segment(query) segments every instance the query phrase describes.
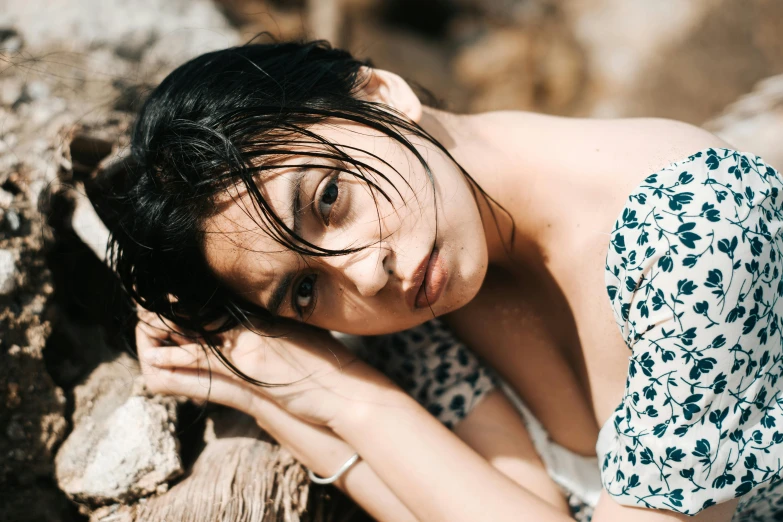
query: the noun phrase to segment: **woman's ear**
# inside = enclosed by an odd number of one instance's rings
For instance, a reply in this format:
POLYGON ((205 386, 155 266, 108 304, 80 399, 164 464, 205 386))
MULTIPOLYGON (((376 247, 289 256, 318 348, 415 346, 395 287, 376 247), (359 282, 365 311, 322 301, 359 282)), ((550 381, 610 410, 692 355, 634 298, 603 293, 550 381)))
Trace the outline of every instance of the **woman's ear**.
POLYGON ((363 66, 360 73, 366 78, 359 93, 360 99, 386 104, 403 113, 414 122, 419 122, 422 115, 422 106, 418 97, 413 91, 408 83, 398 75, 385 70, 363 66))

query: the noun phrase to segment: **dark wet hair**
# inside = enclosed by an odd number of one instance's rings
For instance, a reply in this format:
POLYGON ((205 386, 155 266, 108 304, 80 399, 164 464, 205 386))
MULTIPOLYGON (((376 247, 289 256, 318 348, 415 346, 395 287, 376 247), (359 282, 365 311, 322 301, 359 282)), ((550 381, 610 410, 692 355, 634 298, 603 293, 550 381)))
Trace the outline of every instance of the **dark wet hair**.
MULTIPOLYGON (((141 110, 132 133, 130 166, 120 187, 113 196, 117 220, 111 231, 109 259, 131 297, 140 305, 205 340, 211 349, 239 376, 256 383, 233 367, 209 340, 215 334, 256 319, 275 320, 265 309, 242 298, 221 282, 209 268, 202 251, 204 221, 216 212, 215 198, 236 184, 251 195, 259 223, 284 247, 305 256, 331 256, 348 254, 370 245, 353 245, 341 251, 323 248, 297 235, 276 215, 255 184, 260 173, 281 167, 279 159, 294 155, 312 156, 313 167, 334 168, 359 178, 372 188, 373 197, 392 199, 378 184, 380 178, 395 186, 383 173, 350 156, 348 146, 331 143, 311 131, 312 126, 330 117, 358 123, 384 133, 411 151, 424 167, 431 180, 433 175, 421 154, 405 135, 413 135, 426 139, 451 157, 444 147, 418 125, 386 105, 361 99, 356 95, 367 80, 361 68, 371 64, 319 40, 310 42, 254 43, 200 55, 174 70, 150 95, 141 110)), ((488 197, 463 169, 475 193, 488 197)))

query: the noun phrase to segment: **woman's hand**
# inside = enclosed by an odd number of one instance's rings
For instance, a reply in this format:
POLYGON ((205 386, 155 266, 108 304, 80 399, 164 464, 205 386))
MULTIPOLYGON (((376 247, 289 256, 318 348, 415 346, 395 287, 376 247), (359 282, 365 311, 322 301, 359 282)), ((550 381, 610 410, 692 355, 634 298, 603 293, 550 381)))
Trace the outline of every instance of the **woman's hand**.
POLYGON ((150 312, 141 311, 136 329, 137 347, 146 385, 154 393, 179 394, 198 400, 208 400, 238 409, 258 419, 266 401, 272 401, 287 412, 315 425, 329 425, 349 409, 359 406, 393 385, 385 376, 357 358, 327 332, 300 324, 288 323, 260 335, 243 327, 238 327, 218 335, 216 341, 225 360, 247 376, 268 385, 263 386, 244 380, 231 370, 211 351, 180 332, 150 312))
MULTIPOLYGON (((326 426, 358 401, 357 392, 365 399, 373 393, 374 386, 391 386, 383 376, 351 354, 328 333, 300 325, 273 333, 279 337, 265 337, 243 328, 234 329, 220 336, 221 350, 231 364, 254 379, 283 386, 262 387, 244 380, 233 373, 213 354, 186 336, 177 334, 154 314, 142 310, 136 332, 138 351, 145 383, 151 392, 186 396, 197 401, 210 401, 237 409, 254 417, 258 425, 273 437, 300 462, 321 476, 331 476, 356 450, 326 426)), ((364 461, 360 460, 334 484, 349 494, 379 521, 411 522, 416 519, 364 461)))

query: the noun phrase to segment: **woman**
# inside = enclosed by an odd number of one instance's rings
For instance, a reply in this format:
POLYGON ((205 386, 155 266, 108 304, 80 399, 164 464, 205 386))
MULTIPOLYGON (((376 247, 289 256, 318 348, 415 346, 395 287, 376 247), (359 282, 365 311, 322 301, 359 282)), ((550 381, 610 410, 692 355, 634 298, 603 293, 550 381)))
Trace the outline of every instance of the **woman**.
MULTIPOLYGON (((336 483, 379 520, 570 520, 568 506, 516 410, 483 369, 468 382, 479 400, 457 401, 453 432, 382 372, 352 355, 328 330, 369 337, 414 329, 435 317, 496 371, 499 378, 524 401, 558 447, 595 463, 603 483, 593 521, 757 520, 780 515, 781 423, 781 244, 780 174, 753 154, 734 151, 717 137, 690 125, 659 119, 599 120, 561 118, 518 112, 458 115, 423 106, 406 81, 320 42, 242 46, 201 56, 178 68, 151 93, 134 128, 132 151, 137 164, 117 198, 118 225, 113 233, 114 266, 134 299, 156 319, 139 322, 137 343, 150 389, 223 403, 249 413, 318 476, 329 476, 346 467, 336 483)), ((410 365, 408 381, 419 379, 410 365)))

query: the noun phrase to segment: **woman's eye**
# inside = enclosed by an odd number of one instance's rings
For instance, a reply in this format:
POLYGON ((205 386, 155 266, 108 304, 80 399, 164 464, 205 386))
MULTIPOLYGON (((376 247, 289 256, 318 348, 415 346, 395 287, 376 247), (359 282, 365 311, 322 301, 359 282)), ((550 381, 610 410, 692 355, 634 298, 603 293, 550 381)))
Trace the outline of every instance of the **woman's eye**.
POLYGON ((324 223, 328 225, 330 221, 332 210, 339 196, 339 191, 338 178, 335 176, 328 182, 321 195, 318 202, 318 209, 324 221, 324 223))
POLYGON ((297 312, 301 314, 303 311, 308 309, 312 304, 315 288, 316 275, 311 275, 304 278, 296 287, 294 293, 294 302, 297 312))

